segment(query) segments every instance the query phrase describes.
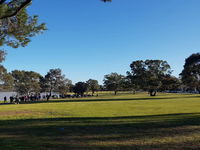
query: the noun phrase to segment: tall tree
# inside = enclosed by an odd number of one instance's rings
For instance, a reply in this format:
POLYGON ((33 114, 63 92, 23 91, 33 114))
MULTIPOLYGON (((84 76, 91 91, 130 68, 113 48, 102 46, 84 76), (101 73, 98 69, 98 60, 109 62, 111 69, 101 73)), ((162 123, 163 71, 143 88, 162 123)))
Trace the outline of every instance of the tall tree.
POLYGON ((88 88, 88 84, 84 82, 79 82, 75 84, 73 88, 73 91, 75 94, 83 96, 85 92, 86 92, 88 88))
POLYGON ((3 67, 5 66, 0 65, 0 90, 3 91, 9 91, 13 89, 13 79, 10 73, 7 73, 7 70, 3 67))
POLYGON ((104 78, 104 85, 108 91, 109 90, 114 91, 115 95, 116 95, 118 91, 122 89, 124 84, 125 78, 125 76, 115 73, 110 73, 112 74, 105 75, 104 78))
POLYGON ((166 61, 160 60, 148 60, 142 61, 144 60, 141 60, 137 61, 133 61, 130 66, 131 70, 131 72, 127 72, 128 76, 131 80, 133 85, 139 86, 139 88, 144 90, 148 90, 150 94, 150 96, 155 96, 157 92, 157 90, 162 84, 161 80, 162 76, 169 74, 171 74, 171 71, 170 66, 166 61))
POLYGON ((20 46, 25 46, 30 42, 30 38, 46 30, 45 24, 44 23, 40 24, 38 22, 38 17, 37 15, 31 16, 28 14, 26 9, 29 4, 31 4, 31 0, 0 0, 0 46, 5 46, 3 45, 12 46, 10 47, 16 48, 20 46))
POLYGON ((162 76, 161 80, 162 84, 160 88, 159 89, 160 91, 164 91, 169 90, 169 91, 174 90, 180 90, 182 82, 181 84, 181 80, 175 77, 168 74, 163 76, 162 76))
POLYGON ((45 76, 45 77, 40 79, 41 83, 41 87, 43 88, 43 91, 49 92, 50 97, 52 94, 52 92, 60 92, 62 94, 68 91, 68 87, 71 83, 71 81, 70 80, 65 78, 65 75, 62 74, 62 70, 58 68, 56 69, 50 69, 45 76))
POLYGON ((99 90, 100 87, 97 80, 91 79, 90 79, 87 81, 86 82, 88 85, 88 90, 92 91, 92 97, 94 95, 95 91, 99 90))
POLYGON ((184 68, 181 74, 180 73, 181 79, 186 86, 191 89, 196 90, 200 93, 200 53, 195 53, 197 54, 193 54, 190 56, 185 60, 184 68))
POLYGON ((14 80, 14 90, 20 94, 23 95, 27 95, 31 93, 39 93, 40 91, 40 85, 39 80, 41 76, 39 73, 31 71, 25 71, 15 70, 11 72, 12 76, 14 80))
MULTIPOLYGON (((31 0, 0 0, 0 47, 7 46, 14 47, 12 48, 17 48, 20 46, 24 47, 31 41, 31 37, 35 36, 38 34, 43 32, 46 28, 44 23, 40 24, 38 22, 38 16, 34 15, 35 16, 30 16, 27 12, 26 8, 31 4, 31 0)), ((2 62, 2 58, 5 58, 5 54, 6 54, 2 48, 0 50, 0 62, 2 62)))
POLYGON ((70 89, 72 85, 72 81, 68 79, 65 78, 65 80, 64 78, 58 87, 56 91, 57 92, 62 95, 63 95, 70 91, 70 89))
MULTIPOLYGON (((4 15, 3 19, 0 19, 0 46, 6 45, 14 48, 18 48, 20 46, 25 46, 30 42, 30 38, 40 33, 45 30, 46 30, 45 24, 44 23, 40 24, 38 24, 38 16, 29 16, 25 8, 22 8, 16 15, 4 18, 5 17, 4 15)), ((3 8, 6 7, 6 15, 8 12, 12 12, 10 9, 11 6, 6 6, 12 4, 5 4, 3 8)), ((3 10, 1 6, 0 8, 0 12, 3 10)))

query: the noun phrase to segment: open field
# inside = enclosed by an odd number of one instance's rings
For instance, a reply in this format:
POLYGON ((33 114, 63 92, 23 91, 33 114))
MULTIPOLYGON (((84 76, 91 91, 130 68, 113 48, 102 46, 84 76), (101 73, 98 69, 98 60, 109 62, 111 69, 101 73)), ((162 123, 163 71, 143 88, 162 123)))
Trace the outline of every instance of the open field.
POLYGON ((138 94, 134 95, 130 94, 122 94, 115 96, 108 93, 99 95, 99 97, 74 99, 56 100, 52 100, 48 102, 39 102, 30 104, 10 105, 0 105, 0 149, 5 150, 16 149, 25 150, 38 149, 43 150, 50 149, 48 150, 85 149, 120 149, 143 150, 200 150, 200 95, 176 94, 160 94, 155 97, 150 97, 146 94, 138 94))

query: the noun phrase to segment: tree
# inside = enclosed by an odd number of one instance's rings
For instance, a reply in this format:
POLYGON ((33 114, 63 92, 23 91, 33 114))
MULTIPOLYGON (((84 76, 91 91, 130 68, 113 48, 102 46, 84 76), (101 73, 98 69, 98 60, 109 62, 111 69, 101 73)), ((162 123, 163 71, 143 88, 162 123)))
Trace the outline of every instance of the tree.
POLYGON ((128 75, 127 75, 124 80, 123 85, 123 89, 128 91, 132 91, 134 95, 136 93, 136 89, 137 91, 139 89, 137 85, 133 82, 131 77, 128 75))
MULTIPOLYGON (((14 48, 18 48, 20 46, 24 47, 30 42, 30 38, 46 30, 45 24, 44 23, 40 24, 38 22, 38 16, 34 15, 35 16, 29 16, 26 10, 27 6, 31 3, 31 0, 0 0, 0 47, 5 46, 3 45, 9 46, 14 48)), ((3 77, 6 82, 4 82, 4 87, 9 88, 11 88, 12 80, 11 74, 7 74, 3 77)), ((1 62, 6 59, 5 58, 6 53, 2 48, 0 51, 0 62, 1 62)), ((5 74, 4 69, 0 70, 4 72, 0 72, 1 74, 5 74)), ((1 68, 5 68, 2 65, 1 68)), ((22 91, 22 93, 24 92, 26 91, 22 91)))
POLYGON ((10 73, 7 73, 7 70, 3 67, 5 66, 0 65, 0 89, 1 91, 5 91, 12 90, 13 86, 13 79, 10 73))
POLYGON ((31 93, 39 93, 40 91, 40 85, 39 80, 41 76, 39 73, 31 71, 25 71, 15 70, 11 72, 12 78, 13 76, 14 84, 14 90, 20 94, 21 95, 29 95, 31 93))
POLYGON ((142 61, 144 60, 140 60, 138 61, 133 61, 130 66, 131 70, 131 72, 127 72, 128 76, 131 80, 132 84, 139 87, 139 88, 144 90, 148 90, 150 94, 150 96, 155 96, 157 92, 157 90, 162 84, 161 80, 162 76, 169 74, 171 74, 170 66, 166 61, 160 60, 148 60, 142 61))
POLYGON ((181 74, 180 74, 182 82, 191 89, 198 91, 200 94, 200 53, 195 53, 197 54, 193 54, 186 59, 185 61, 184 68, 181 74))
POLYGON ((88 84, 84 82, 79 82, 75 84, 73 88, 73 92, 77 95, 79 95, 83 96, 85 92, 86 92, 88 88, 88 84))
POLYGON ((68 79, 63 79, 63 80, 58 87, 56 91, 60 94, 63 95, 70 91, 70 89, 72 85, 72 81, 68 79))
MULTIPOLYGON (((38 24, 38 16, 34 15, 35 16, 29 16, 26 10, 27 6, 31 3, 31 0, 0 0, 0 47, 5 46, 3 45, 14 47, 12 48, 17 48, 20 46, 25 46, 30 42, 30 38, 45 30, 46 30, 45 24, 44 23, 40 24, 38 24)), ((6 54, 2 48, 0 51, 0 62, 5 59, 5 54, 6 54)))
POLYGON ((33 0, 13 0, 9 1, 5 0, 0 0, 0 19, 3 19, 15 16, 23 9, 27 7, 32 1, 33 0))
POLYGON ((60 92, 60 94, 62 94, 66 93, 69 89, 69 85, 71 85, 71 81, 70 80, 65 78, 65 75, 62 74, 62 70, 58 68, 56 69, 50 69, 47 73, 44 78, 40 78, 41 86, 43 91, 48 92, 49 92, 50 97, 52 94, 52 92, 60 92))
POLYGON ((167 91, 175 90, 179 90, 181 87, 181 83, 180 79, 177 78, 168 74, 163 76, 162 76, 161 80, 162 84, 160 88, 159 89, 160 91, 164 91, 169 90, 167 91))
POLYGON ((112 74, 105 75, 104 80, 104 85, 108 91, 109 90, 114 91, 115 95, 116 95, 119 90, 123 88, 123 85, 125 80, 125 76, 115 73, 110 73, 112 74))
POLYGON ((10 0, 12 1, 6 0, 0 0, 0 46, 6 45, 11 47, 16 48, 20 46, 25 46, 30 42, 30 38, 46 30, 45 24, 44 23, 40 24, 38 22, 38 16, 34 15, 35 16, 29 16, 26 9, 29 4, 31 4, 31 0, 10 0))
POLYGON ((90 79, 87 81, 86 82, 88 85, 88 90, 92 91, 92 97, 94 95, 95 91, 99 90, 100 87, 97 80, 90 79))

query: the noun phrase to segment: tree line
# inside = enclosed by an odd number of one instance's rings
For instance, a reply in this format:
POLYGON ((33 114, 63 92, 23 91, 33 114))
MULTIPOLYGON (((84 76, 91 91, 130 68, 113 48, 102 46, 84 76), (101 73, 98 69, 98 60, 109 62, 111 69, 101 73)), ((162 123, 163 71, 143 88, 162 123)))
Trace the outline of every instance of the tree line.
POLYGON ((48 94, 49 97, 51 97, 53 93, 57 92, 56 93, 60 94, 61 97, 64 97, 69 92, 73 92, 78 96, 84 96, 85 91, 91 91, 92 95, 90 96, 94 95, 95 91, 99 90, 100 89, 100 85, 99 85, 97 80, 89 79, 88 81, 84 82, 79 82, 73 85, 71 80, 65 77, 65 76, 62 72, 62 70, 58 68, 49 70, 46 75, 43 76, 38 73, 33 71, 15 70, 8 73, 6 69, 1 65, 0 70, 1 75, 0 76, 1 77, 0 84, 0 90, 3 91, 13 91, 17 92, 20 96, 26 96, 34 94, 39 94, 44 92, 48 94))
MULTIPOLYGON (((70 79, 66 78, 61 69, 50 69, 47 74, 43 76, 36 72, 32 71, 16 70, 8 72, 4 66, 0 65, 0 91, 15 91, 21 95, 29 95, 32 93, 37 93, 46 92, 50 97, 52 94, 52 92, 56 92, 63 96, 70 92, 74 92, 78 96, 84 96, 84 93, 89 91, 94 95, 96 91, 114 91, 115 96, 118 91, 131 91, 134 93, 137 91, 146 91, 152 96, 156 96, 156 92, 177 91, 189 91, 196 92, 200 93, 200 53, 196 53, 186 58, 184 68, 179 77, 178 78, 172 75, 172 71, 170 66, 167 61, 161 60, 141 60, 133 61, 130 65, 130 70, 124 75, 116 73, 111 73, 104 76, 103 85, 99 85, 98 81, 94 79, 90 79, 85 82, 78 82, 73 85, 70 79)), ((3 62, 4 57, 0 58, 3 62)))
POLYGON ((177 92, 177 91, 184 92, 192 92, 199 93, 200 95, 200 53, 195 53, 185 59, 184 69, 183 69, 178 78, 172 75, 173 70, 172 72, 170 65, 166 62, 168 61, 160 60, 141 60, 133 61, 130 65, 130 71, 127 71, 126 76, 115 73, 112 73, 105 76, 104 83, 105 87, 109 90, 114 90, 115 94, 120 90, 132 90, 134 94, 137 91, 148 91, 151 97, 152 96, 156 96, 157 91, 162 92, 166 91, 177 92))

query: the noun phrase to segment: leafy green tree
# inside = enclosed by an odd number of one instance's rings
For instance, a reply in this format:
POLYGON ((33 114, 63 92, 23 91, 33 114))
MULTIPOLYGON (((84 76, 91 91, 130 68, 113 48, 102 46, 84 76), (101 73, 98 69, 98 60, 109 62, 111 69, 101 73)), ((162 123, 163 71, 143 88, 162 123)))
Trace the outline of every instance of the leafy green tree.
POLYGON ((141 60, 137 61, 133 61, 130 66, 131 70, 131 72, 127 72, 128 76, 131 80, 132 84, 139 87, 139 88, 144 90, 148 90, 150 94, 150 96, 155 96, 157 92, 157 91, 162 84, 161 80, 162 76, 169 74, 171 74, 171 71, 170 66, 166 61, 160 60, 148 60, 142 61, 144 60, 141 60))
POLYGON ((63 95, 70 91, 70 89, 72 85, 72 81, 68 79, 63 79, 63 80, 58 87, 56 91, 57 92, 62 95, 63 95))
POLYGON ((7 70, 3 67, 5 66, 0 65, 0 90, 3 91, 8 91, 12 90, 13 86, 13 79, 10 73, 7 73, 7 70))
POLYGON ((33 0, 9 0, 11 1, 7 0, 0 0, 0 19, 3 19, 15 16, 23 9, 27 7, 32 1, 33 0))
MULTIPOLYGON (((35 36, 38 34, 43 32, 46 28, 44 23, 40 24, 38 22, 38 16, 34 15, 35 16, 29 16, 26 9, 31 3, 31 0, 0 0, 0 47, 5 46, 9 46, 14 48, 18 48, 20 46, 24 47, 31 41, 31 37, 35 36)), ((5 59, 5 52, 2 48, 0 51, 0 62, 2 62, 2 58, 5 59)))
POLYGON ((47 73, 44 78, 40 78, 41 88, 42 86, 42 91, 49 92, 50 97, 52 94, 52 92, 59 92, 61 94, 65 94, 69 89, 70 84, 71 86, 71 82, 70 80, 65 78, 65 75, 62 74, 62 70, 58 68, 56 69, 50 69, 47 73))
POLYGON ((164 91, 169 90, 169 91, 174 90, 179 90, 180 89, 182 84, 180 79, 177 78, 168 74, 163 76, 162 76, 161 80, 162 84, 160 88, 159 89, 160 91, 164 91))
POLYGON ((4 45, 5 44, 9 46, 15 47, 15 48, 21 45, 22 46, 26 46, 30 40, 31 39, 29 38, 34 36, 40 32, 46 29, 44 23, 40 24, 38 24, 38 16, 34 15, 35 16, 29 16, 26 10, 27 6, 29 6, 30 5, 32 1, 30 0, 0 0, 0 46, 4 45))
POLYGON ((16 48, 20 46, 25 46, 30 42, 30 38, 46 30, 45 24, 44 23, 40 24, 38 22, 38 16, 34 15, 35 16, 29 16, 26 9, 31 3, 31 0, 0 0, 0 46, 6 45, 11 47, 16 48))
POLYGON ((14 84, 14 90, 20 94, 23 95, 27 95, 31 93, 39 93, 40 91, 40 85, 39 80, 41 76, 39 73, 31 71, 25 71, 15 70, 11 72, 12 78, 13 76, 14 84))
POLYGON ((139 89, 137 85, 133 82, 131 77, 128 75, 127 75, 124 80, 123 85, 123 89, 128 91, 132 91, 134 95, 136 93, 136 89, 137 91, 139 89))
POLYGON ((108 91, 109 90, 114 91, 115 95, 116 95, 119 90, 123 89, 124 82, 125 80, 125 76, 115 73, 110 73, 112 74, 105 75, 104 80, 104 85, 108 91))
POLYGON ((182 82, 189 88, 195 90, 197 90, 200 94, 200 53, 195 53, 197 54, 193 54, 186 59, 185 62, 184 68, 181 74, 180 74, 182 82))
POLYGON ((88 85, 88 90, 92 91, 92 97, 94 95, 95 91, 99 90, 100 87, 97 80, 90 79, 87 81, 86 82, 88 85))
POLYGON ((83 96, 85 92, 86 92, 88 88, 88 84, 84 82, 79 82, 75 84, 73 88, 73 92, 77 95, 79 95, 83 96))
MULTIPOLYGON (((13 83, 12 76, 8 73, 7 72, 6 68, 2 65, 0 65, 0 90, 4 90, 3 91, 7 90, 11 90, 13 85, 13 83)), ((2 63, 5 59, 5 55, 6 55, 5 51, 1 51, 0 49, 0 63, 2 63)))

